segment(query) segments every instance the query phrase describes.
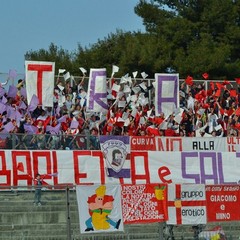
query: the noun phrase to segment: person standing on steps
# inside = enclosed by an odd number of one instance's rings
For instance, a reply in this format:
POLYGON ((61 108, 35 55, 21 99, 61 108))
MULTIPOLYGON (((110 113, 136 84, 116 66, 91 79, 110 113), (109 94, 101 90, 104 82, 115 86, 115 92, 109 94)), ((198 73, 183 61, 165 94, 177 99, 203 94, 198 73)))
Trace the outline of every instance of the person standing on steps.
POLYGON ((36 178, 34 180, 35 192, 34 201, 34 205, 40 206, 42 205, 41 202, 41 192, 43 181, 43 179, 39 173, 37 173, 36 178))

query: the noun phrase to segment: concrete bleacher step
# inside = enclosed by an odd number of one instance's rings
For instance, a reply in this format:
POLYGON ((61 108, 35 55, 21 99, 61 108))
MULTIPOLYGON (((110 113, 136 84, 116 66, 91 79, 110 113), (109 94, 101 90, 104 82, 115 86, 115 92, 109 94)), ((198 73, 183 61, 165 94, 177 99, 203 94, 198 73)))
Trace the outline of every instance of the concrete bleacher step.
MULTIPOLYGON (((67 216, 66 191, 57 191, 53 192, 45 191, 42 192, 42 198, 43 206, 33 206, 34 191, 21 191, 17 192, 11 191, 0 192, 0 240, 36 240, 67 240, 67 216)), ((134 224, 124 225, 124 232, 101 234, 102 233, 80 234, 79 218, 78 213, 78 209, 75 192, 70 192, 70 206, 69 204, 72 238, 72 240, 156 240, 161 238, 159 232, 161 228, 159 223, 143 224, 134 224)), ((219 223, 210 223, 206 226, 209 229, 217 225, 221 225, 226 234, 232 237, 227 240, 239 240, 240 234, 240 222, 221 222, 219 223)), ((174 226, 173 229, 175 240, 192 240, 194 234, 191 226, 180 226, 174 226)))

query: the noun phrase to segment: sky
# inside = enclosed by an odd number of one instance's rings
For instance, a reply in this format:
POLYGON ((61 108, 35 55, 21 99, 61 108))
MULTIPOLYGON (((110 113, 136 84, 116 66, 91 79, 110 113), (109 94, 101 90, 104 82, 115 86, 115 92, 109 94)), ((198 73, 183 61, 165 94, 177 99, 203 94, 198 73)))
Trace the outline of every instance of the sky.
POLYGON ((87 47, 106 37, 111 33, 115 33, 118 28, 124 31, 139 31, 144 32, 144 27, 141 18, 134 13, 134 8, 139 0, 41 0, 1 0, 0 17, 0 73, 8 73, 10 69, 16 70, 18 74, 24 73, 24 54, 31 50, 36 51, 42 48, 47 50, 51 42, 68 51, 75 51, 79 43, 83 47, 87 47))

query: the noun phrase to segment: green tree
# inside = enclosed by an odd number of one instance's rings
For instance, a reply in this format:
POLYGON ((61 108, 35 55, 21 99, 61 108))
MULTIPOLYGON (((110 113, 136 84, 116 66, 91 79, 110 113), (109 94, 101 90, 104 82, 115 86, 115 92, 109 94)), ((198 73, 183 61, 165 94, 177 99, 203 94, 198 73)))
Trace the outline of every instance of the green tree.
POLYGON ((159 72, 178 72, 181 78, 191 75, 195 78, 202 78, 202 73, 208 72, 211 79, 232 79, 240 76, 240 1, 234 0, 140 0, 135 9, 135 13, 143 19, 143 23, 146 29, 146 33, 136 32, 125 32, 116 29, 116 33, 111 33, 102 40, 98 40, 96 44, 90 45, 88 48, 78 45, 74 52, 70 52, 51 43, 48 50, 41 49, 37 51, 28 51, 24 57, 28 60, 56 61, 56 69, 65 68, 74 75, 79 75, 79 67, 90 68, 106 67, 108 72, 108 77, 111 74, 112 64, 117 64, 120 68, 119 77, 134 71, 145 71, 150 77, 154 77, 154 73, 159 72))
POLYGON ((168 43, 168 46, 165 46, 170 55, 169 68, 179 73, 182 78, 191 73, 194 77, 201 77, 201 74, 206 71, 210 73, 211 78, 233 78, 240 75, 239 54, 240 29, 239 25, 240 21, 240 1, 222 0, 154 0, 149 1, 145 0, 140 0, 139 4, 134 8, 137 15, 143 18, 143 22, 147 31, 162 39, 161 43, 168 43))
MULTIPOLYGON (((75 54, 70 52, 67 50, 65 50, 61 47, 56 46, 54 43, 50 43, 48 50, 42 49, 33 51, 33 50, 28 51, 25 55, 25 60, 38 61, 51 61, 56 63, 55 67, 57 70, 61 68, 66 69, 72 73, 76 72, 76 70, 74 67, 73 63, 75 58, 75 54)), ((78 74, 79 76, 79 71, 78 74)))

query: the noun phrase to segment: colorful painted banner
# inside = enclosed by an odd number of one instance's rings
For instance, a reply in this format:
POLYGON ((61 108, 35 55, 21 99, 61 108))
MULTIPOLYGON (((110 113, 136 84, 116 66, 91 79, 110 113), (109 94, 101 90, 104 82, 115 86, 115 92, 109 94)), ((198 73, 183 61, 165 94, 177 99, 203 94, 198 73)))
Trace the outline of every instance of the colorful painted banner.
POLYGON ((195 137, 188 138, 184 137, 148 137, 134 136, 130 138, 131 150, 138 151, 144 151, 142 150, 151 151, 194 151, 205 152, 209 151, 214 152, 218 151, 221 152, 240 152, 240 138, 238 137, 209 138, 195 137))
POLYGON ((232 221, 239 221, 240 219, 240 185, 207 185, 206 188, 207 207, 208 217, 208 222, 232 221))
POLYGON ((205 189, 205 185, 197 184, 192 185, 192 184, 183 185, 177 184, 175 185, 171 183, 168 187, 168 209, 169 219, 167 222, 167 224, 206 224, 207 220, 206 203, 205 189))
POLYGON ((7 150, 5 151, 0 151, 0 186, 9 185, 18 186, 32 186, 32 179, 37 173, 49 175, 45 180, 49 185, 69 184, 105 184, 109 183, 134 184, 164 183, 168 184, 175 183, 217 184, 237 184, 240 179, 240 153, 214 152, 176 152, 132 151, 130 159, 125 160, 130 167, 131 173, 131 178, 114 178, 108 177, 105 171, 106 165, 101 151, 75 151, 61 150, 57 151, 37 150, 32 151, 28 150, 23 151, 17 150, 7 150), (48 174, 58 173, 59 175, 52 177, 48 174), (17 167, 21 164, 21 168, 17 167))
POLYGON ((104 232, 123 231, 122 207, 121 206, 121 185, 89 185, 87 186, 76 186, 77 200, 79 213, 80 225, 80 229, 81 233, 91 233, 104 232))
POLYGON ((125 160, 128 159, 129 161, 130 157, 129 138, 130 137, 124 136, 100 136, 100 142, 101 150, 103 154, 105 160, 107 176, 110 177, 117 177, 130 178, 131 175, 130 170, 130 162, 125 160))
POLYGON ((26 87, 27 96, 28 104, 30 104, 33 95, 37 95, 39 102, 40 105, 52 107, 53 105, 54 80, 55 70, 55 63, 53 62, 30 61, 29 61, 25 61, 26 87))
POLYGON ((173 113, 175 109, 179 107, 179 74, 162 74, 156 73, 155 76, 156 83, 155 90, 155 108, 156 114, 160 114, 160 113, 164 112, 166 116, 171 114, 173 113))
POLYGON ((122 201, 123 215, 124 223, 128 224, 135 223, 141 223, 162 222, 168 220, 167 207, 167 184, 148 184, 146 185, 122 185, 122 201))
POLYGON ((100 69, 90 69, 89 82, 87 95, 86 100, 87 98, 87 111, 92 112, 108 112, 107 97, 106 70, 107 69, 104 68, 100 69))

